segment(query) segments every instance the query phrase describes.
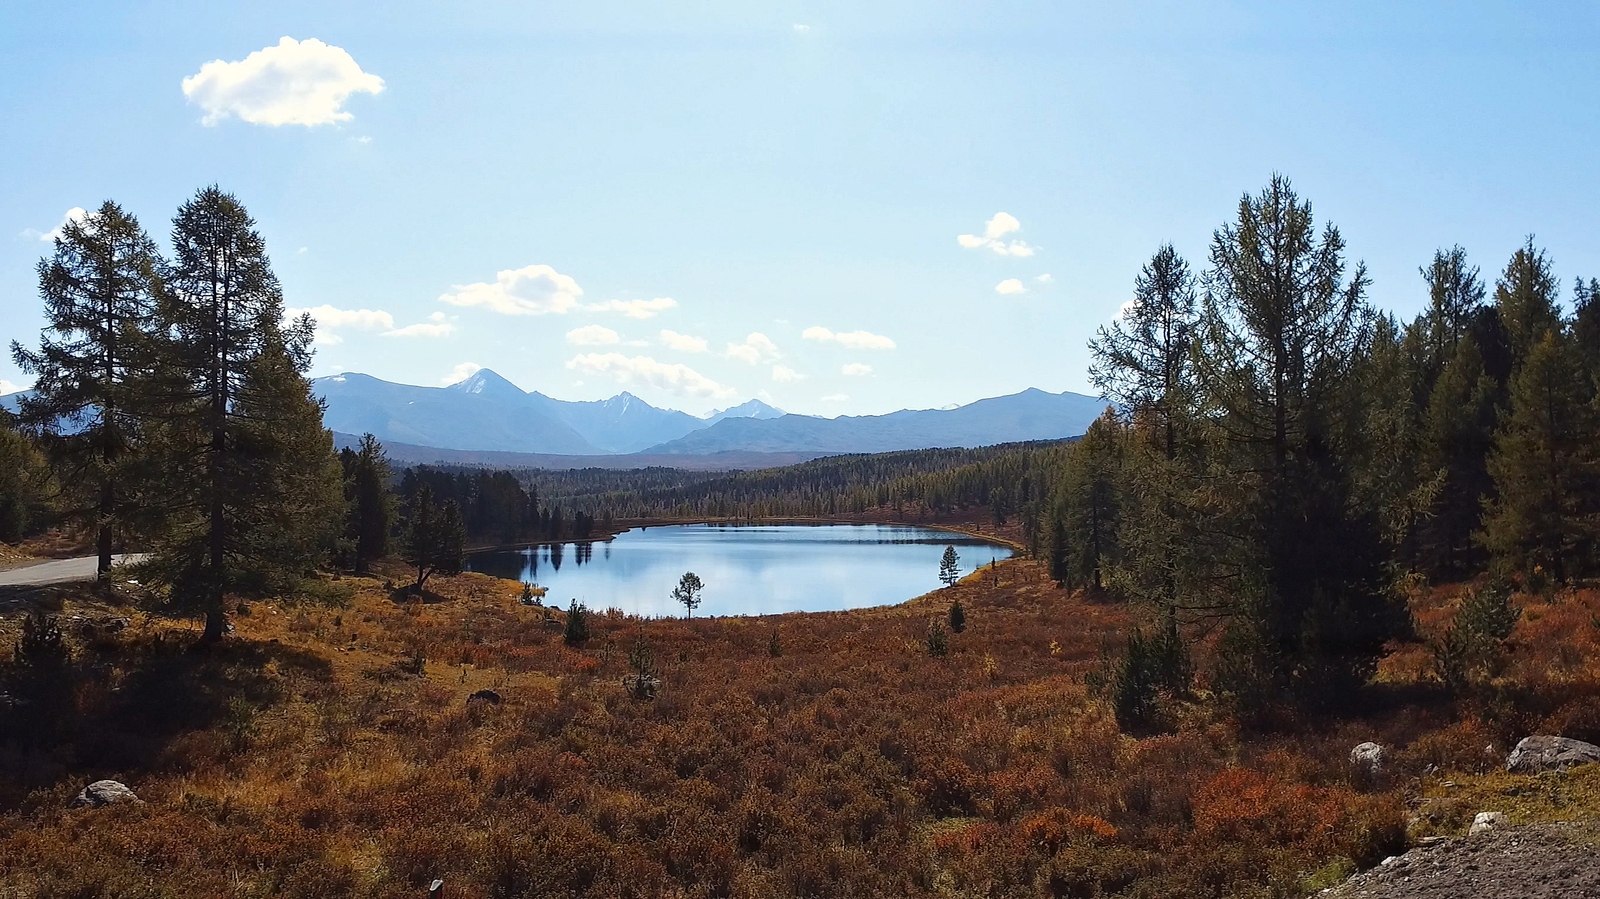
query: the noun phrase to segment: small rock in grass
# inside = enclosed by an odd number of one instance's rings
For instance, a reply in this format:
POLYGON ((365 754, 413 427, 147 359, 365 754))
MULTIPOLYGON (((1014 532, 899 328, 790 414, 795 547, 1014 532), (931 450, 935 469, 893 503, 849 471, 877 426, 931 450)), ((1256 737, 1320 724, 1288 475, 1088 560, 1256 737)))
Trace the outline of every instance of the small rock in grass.
POLYGON ((1579 765, 1600 762, 1600 746, 1590 743, 1558 736, 1536 735, 1521 740, 1507 758, 1506 767, 1509 772, 1530 774, 1563 770, 1579 765))
POLYGON ((1468 836, 1476 836, 1503 827, 1506 823, 1505 815, 1501 812, 1492 811, 1488 812, 1481 812, 1476 815, 1468 831, 1468 836))
POLYGON ((70 805, 75 808, 86 807, 96 808, 123 802, 141 802, 134 792, 122 783, 112 780, 102 780, 90 784, 81 791, 70 805))

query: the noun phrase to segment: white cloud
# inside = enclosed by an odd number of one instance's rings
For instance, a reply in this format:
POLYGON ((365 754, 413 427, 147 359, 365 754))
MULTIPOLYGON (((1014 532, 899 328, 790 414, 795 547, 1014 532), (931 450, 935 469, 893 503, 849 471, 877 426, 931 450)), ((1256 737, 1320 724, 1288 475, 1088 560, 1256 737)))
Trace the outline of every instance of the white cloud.
POLYGON ((620 337, 617 332, 604 326, 592 324, 577 328, 566 333, 565 338, 569 344, 580 346, 613 345, 620 342, 620 337))
POLYGON ((334 329, 351 328, 359 330, 386 330, 394 328, 394 321, 391 314, 382 310, 363 309, 343 310, 325 304, 317 307, 285 309, 285 317, 289 319, 298 318, 301 314, 309 313, 320 329, 334 329))
POLYGON ((686 335, 670 330, 663 329, 660 333, 660 339, 663 345, 669 348, 680 352, 697 353, 705 352, 707 348, 707 341, 703 338, 686 335))
POLYGON ((480 364, 470 362, 464 362, 455 366, 451 373, 441 378, 441 383, 447 385, 455 384, 465 380, 483 368, 480 364))
POLYGON ((0 395, 13 393, 26 389, 20 385, 5 379, 0 379, 0 395))
POLYGON ((809 33, 812 29, 809 25, 795 23, 792 27, 794 32, 801 34, 809 33))
POLYGON ((970 249, 987 248, 1000 255, 1022 257, 1033 256, 1035 249, 1019 239, 1013 239, 1008 243, 1004 236, 1021 230, 1020 222, 1014 217, 1004 212, 998 212, 987 223, 983 235, 967 234, 958 235, 957 239, 960 246, 970 249))
POLYGON ((738 360, 750 365, 773 361, 781 356, 776 345, 762 332, 751 332, 742 344, 728 343, 725 355, 730 358, 738 360))
POLYGON ((864 363, 850 363, 842 366, 841 373, 846 376, 863 376, 871 374, 873 370, 872 366, 864 363))
POLYGON ((586 305, 584 310, 596 312, 619 312, 630 318, 645 319, 653 317, 659 313, 677 307, 677 302, 671 298, 654 298, 647 300, 642 299, 630 300, 609 300, 586 305))
POLYGON ((627 357, 619 353, 590 353, 576 356, 566 363, 567 368, 585 373, 607 376, 620 384, 644 387, 652 387, 686 396, 725 399, 735 396, 735 390, 710 379, 683 364, 666 364, 644 356, 627 357))
POLYGON ((497 271, 495 282, 453 286, 453 293, 442 294, 439 301, 460 306, 484 306, 493 311, 509 315, 540 315, 548 313, 564 314, 577 306, 583 292, 574 279, 558 272, 548 265, 536 264, 517 269, 497 271))
POLYGON ((1011 278, 1003 281, 996 285, 995 291, 1003 295, 1013 295, 1025 293, 1027 289, 1018 278, 1011 278))
POLYGON ((414 337, 437 338, 444 337, 454 332, 456 326, 449 321, 443 312, 436 312, 429 316, 429 321, 410 325, 397 329, 386 331, 382 336, 389 337, 414 337))
POLYGON ((1036 276, 1034 279, 1038 284, 1046 285, 1054 283, 1054 279, 1052 275, 1047 273, 1036 276))
POLYGON ((803 380, 805 376, 786 366, 780 365, 774 365, 771 371, 772 379, 775 381, 785 383, 803 380))
POLYGON ((844 394, 833 394, 821 397, 821 402, 832 403, 841 403, 849 400, 849 396, 844 394))
POLYGON ((88 214, 85 209, 78 207, 73 207, 66 212, 57 226, 49 231, 43 232, 30 227, 19 232, 19 236, 24 239, 45 242, 52 242, 61 237, 65 226, 70 222, 83 222, 88 214))
POLYGON ((833 341, 852 349, 896 349, 896 343, 888 337, 861 330, 837 333, 820 326, 812 326, 801 332, 804 339, 823 341, 833 341))
POLYGON ((330 124, 351 119, 352 115, 340 108, 353 93, 380 93, 385 86, 382 78, 364 71, 344 49, 311 38, 301 42, 285 35, 278 44, 253 52, 242 61, 226 62, 220 59, 204 64, 196 74, 183 79, 182 90, 186 97, 206 111, 202 123, 211 127, 231 115, 249 123, 273 126, 330 124))

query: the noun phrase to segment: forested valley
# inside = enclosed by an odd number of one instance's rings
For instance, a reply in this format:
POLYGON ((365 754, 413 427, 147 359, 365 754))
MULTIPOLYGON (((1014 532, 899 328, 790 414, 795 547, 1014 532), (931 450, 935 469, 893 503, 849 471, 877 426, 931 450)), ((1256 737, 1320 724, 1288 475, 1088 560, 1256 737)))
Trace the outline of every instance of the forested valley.
POLYGON ((1600 742, 1600 283, 1563 274, 1532 237, 1486 271, 1457 246, 1419 262, 1424 311, 1407 321, 1371 305, 1367 272, 1285 178, 1275 177, 1215 230, 1204 261, 1160 246, 1134 278, 1132 302, 1093 339, 1091 379, 1108 408, 1081 439, 829 458, 745 473, 393 467, 374 438, 337 453, 309 385, 313 322, 285 319, 282 293, 255 225, 235 197, 208 187, 178 210, 166 253, 114 202, 67 226, 37 271, 49 327, 11 350, 36 387, 0 430, 0 536, 17 558, 65 549, 98 556, 95 583, 0 592, 0 630, 13 651, 0 664, 0 893, 67 897, 167 895, 414 896, 442 878, 453 896, 1307 896, 1493 808, 1521 821, 1600 817, 1600 765, 1534 776, 1505 770, 1506 751, 1533 733, 1600 742), (1003 535, 1024 552, 896 607, 760 618, 637 619, 614 611, 546 608, 519 584, 462 571, 468 547, 603 538, 639 523, 780 519, 926 523, 1003 535), (125 782, 140 800, 69 810, 87 782, 125 782))

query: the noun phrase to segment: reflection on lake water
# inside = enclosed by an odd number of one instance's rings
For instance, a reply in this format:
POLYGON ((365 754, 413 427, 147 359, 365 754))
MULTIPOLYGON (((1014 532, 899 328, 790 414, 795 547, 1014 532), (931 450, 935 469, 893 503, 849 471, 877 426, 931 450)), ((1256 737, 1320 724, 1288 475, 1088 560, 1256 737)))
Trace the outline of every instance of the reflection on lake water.
POLYGON ((685 571, 695 571, 707 585, 697 615, 747 615, 846 609, 898 603, 938 588, 938 563, 946 545, 956 545, 963 573, 1011 555, 1009 548, 951 532, 902 525, 657 525, 627 531, 610 542, 555 544, 518 550, 469 553, 467 569, 547 587, 545 603, 565 607, 575 598, 592 609, 616 608, 642 616, 683 615, 683 607, 672 602, 669 594, 685 571))

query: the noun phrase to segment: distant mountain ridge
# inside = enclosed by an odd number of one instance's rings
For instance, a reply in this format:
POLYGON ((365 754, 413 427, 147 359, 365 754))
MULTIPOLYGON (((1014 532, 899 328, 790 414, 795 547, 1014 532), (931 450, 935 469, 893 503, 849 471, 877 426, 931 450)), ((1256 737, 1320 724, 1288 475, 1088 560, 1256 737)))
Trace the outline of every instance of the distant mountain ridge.
POLYGON ((820 454, 865 453, 938 447, 975 446, 1081 436, 1106 407, 1105 400, 1072 393, 1053 394, 1034 388, 1013 395, 984 399, 953 409, 901 411, 874 416, 843 416, 831 419, 793 414, 771 419, 729 419, 645 450, 652 454, 701 454, 721 452, 811 452, 820 454))
MULTIPOLYGON (((372 433, 387 444, 405 447, 407 461, 465 461, 484 454, 509 454, 524 457, 518 464, 616 467, 626 456, 630 465, 672 464, 673 457, 718 457, 741 469, 769 460, 940 447, 970 447, 1081 436, 1106 407, 1105 400, 1073 393, 1052 394, 1036 388, 946 409, 900 411, 887 414, 833 418, 788 414, 756 399, 701 419, 680 411, 658 408, 627 392, 601 401, 563 401, 522 389, 487 368, 447 388, 397 384, 356 372, 313 379, 313 391, 325 401, 324 425, 342 436, 372 433)), ((21 392, 0 397, 0 408, 14 409, 21 392)), ((700 458, 683 466, 704 467, 714 460, 700 458)), ((511 456, 494 456, 506 464, 511 456)))

